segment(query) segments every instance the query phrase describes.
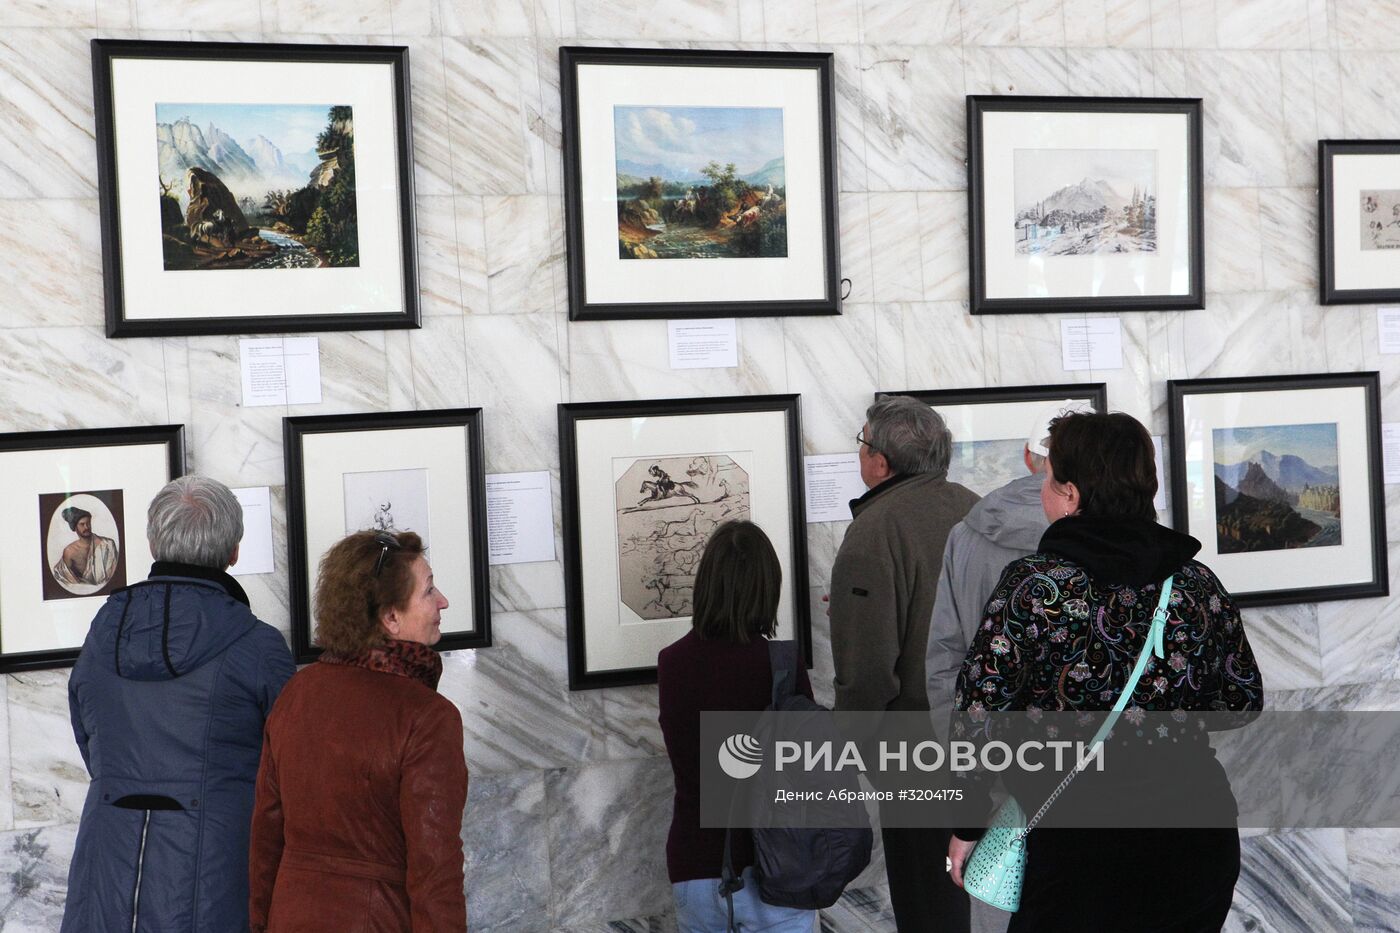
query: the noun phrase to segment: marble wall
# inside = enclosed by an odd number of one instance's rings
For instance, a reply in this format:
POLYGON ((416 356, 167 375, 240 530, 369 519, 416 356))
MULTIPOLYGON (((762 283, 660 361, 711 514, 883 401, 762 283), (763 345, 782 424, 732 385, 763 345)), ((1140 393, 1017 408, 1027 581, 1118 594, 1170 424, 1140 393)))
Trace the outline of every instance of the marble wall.
MULTIPOLYGON (((1111 402, 1164 433, 1166 379, 1380 369, 1386 420, 1400 420, 1400 358, 1377 355, 1373 308, 1317 306, 1315 142, 1319 137, 1400 138, 1400 99, 1390 92, 1400 64, 1400 0, 658 0, 646 6, 611 0, 8 0, 0 8, 0 431, 185 423, 192 466, 233 484, 273 486, 278 545, 285 539, 280 418, 290 415, 482 405, 489 472, 550 469, 558 482, 555 404, 568 401, 771 392, 801 392, 807 453, 846 451, 873 391, 1105 380, 1111 402), (88 40, 95 36, 156 39, 408 44, 411 55, 418 235, 425 327, 420 331, 321 334, 324 403, 284 408, 240 408, 237 338, 105 339, 88 40), (853 281, 843 317, 741 320, 737 369, 670 371, 663 322, 568 323, 566 314, 557 47, 564 43, 834 51, 837 69, 842 273, 853 281), (1205 98, 1207 310, 1124 315, 1124 369, 1068 374, 1060 370, 1059 315, 971 318, 967 313, 964 94, 1192 95, 1205 98)), ((556 562, 493 569, 494 648, 450 657, 442 689, 462 708, 473 778, 466 823, 471 918, 475 930, 663 929, 669 901, 661 854, 671 790, 650 687, 570 693, 566 687, 562 565, 556 562)), ((86 777, 68 731, 64 670, 0 678, 0 928, 55 930, 86 777)), ((1400 931, 1400 833, 1323 830, 1249 838, 1231 931, 1400 931)), ((1400 612, 1380 599, 1250 610, 1246 620, 1276 703, 1394 709, 1400 701, 1400 612)), ((244 578, 257 612, 284 630, 288 623, 286 564, 269 576, 244 578)), ((882 929, 877 863, 854 907, 829 914, 828 929, 882 929)), ((812 598, 821 596, 843 525, 810 525, 812 598)), ((829 695, 831 667, 823 613, 815 612, 816 684, 829 695)), ((1400 574, 1400 491, 1389 489, 1391 565, 1400 574)))

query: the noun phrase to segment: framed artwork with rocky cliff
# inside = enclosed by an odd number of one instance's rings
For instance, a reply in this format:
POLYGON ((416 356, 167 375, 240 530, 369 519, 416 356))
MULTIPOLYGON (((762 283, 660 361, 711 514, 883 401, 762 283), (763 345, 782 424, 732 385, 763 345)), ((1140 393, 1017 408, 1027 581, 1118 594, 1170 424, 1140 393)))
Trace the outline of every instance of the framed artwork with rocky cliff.
POLYGON ((798 640, 809 664, 811 656, 798 398, 794 395, 562 404, 559 408, 569 679, 571 690, 655 682, 658 652, 691 629, 695 577, 703 551, 715 529, 725 522, 747 520, 764 528, 778 556, 783 578, 777 637, 798 640))
POLYGON ((832 53, 777 52, 566 47, 560 49, 565 203, 565 234, 571 319, 692 318, 840 313, 832 53))
POLYGON ((1237 603, 1244 606, 1388 596, 1387 556, 1378 373, 1175 380, 1168 382, 1173 526, 1198 538, 1203 546, 1198 557, 1217 574, 1237 603))
POLYGON ((217 43, 93 39, 92 50, 107 333, 115 337, 421 327, 416 268, 407 49, 403 47, 217 43))
POLYGON ((971 310, 972 314, 1077 311, 1197 310, 1204 307, 1202 147, 1202 104, 1200 99, 985 96, 967 97, 971 310))
POLYGON ((75 660, 96 610, 110 593, 145 578, 152 562, 146 535, 147 504, 169 480, 184 473, 183 426, 167 426, 69 430, 0 434, 0 508, 8 518, 7 533, 0 542, 0 673, 68 666, 75 660))

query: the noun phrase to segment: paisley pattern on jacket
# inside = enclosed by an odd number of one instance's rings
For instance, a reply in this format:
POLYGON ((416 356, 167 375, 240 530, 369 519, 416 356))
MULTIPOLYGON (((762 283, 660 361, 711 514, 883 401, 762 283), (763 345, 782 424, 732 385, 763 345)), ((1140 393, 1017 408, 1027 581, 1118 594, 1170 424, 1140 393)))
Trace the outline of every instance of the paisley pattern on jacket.
MULTIPOLYGON (((1037 709, 1051 711, 1105 710, 1112 707, 1123 690, 1142 651, 1160 595, 1160 581, 1137 587, 1096 583, 1083 568, 1060 557, 1038 554, 1008 564, 984 611, 984 617, 957 681, 956 708, 975 712, 1037 709)), ((1128 705, 1149 711, 1241 711, 1262 709, 1262 681, 1237 608, 1214 574, 1204 564, 1189 560, 1175 575, 1165 632, 1165 659, 1152 657, 1128 705)))

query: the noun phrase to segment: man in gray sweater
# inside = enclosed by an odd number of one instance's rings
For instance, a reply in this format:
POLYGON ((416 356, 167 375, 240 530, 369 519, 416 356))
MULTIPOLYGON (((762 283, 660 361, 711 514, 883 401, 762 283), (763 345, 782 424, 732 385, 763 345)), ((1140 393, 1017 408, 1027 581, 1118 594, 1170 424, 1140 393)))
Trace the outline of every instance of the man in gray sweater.
MULTIPOLYGON (((851 504, 853 518, 833 564, 829 610, 837 711, 928 710, 924 666, 929 627, 946 537, 978 499, 974 492, 945 479, 953 440, 941 417, 925 403, 906 396, 887 396, 868 407, 866 424, 858 438, 861 476, 869 491, 851 504)), ((887 875, 897 927, 903 933, 957 933, 968 929, 968 898, 945 874, 948 830, 882 827, 887 875)))

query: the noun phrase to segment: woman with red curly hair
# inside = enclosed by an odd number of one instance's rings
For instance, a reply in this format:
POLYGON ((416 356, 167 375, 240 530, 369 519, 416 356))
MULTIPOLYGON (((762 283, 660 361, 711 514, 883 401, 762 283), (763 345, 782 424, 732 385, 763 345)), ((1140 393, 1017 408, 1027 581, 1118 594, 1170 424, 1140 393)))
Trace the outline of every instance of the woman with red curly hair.
POLYGON ((454 705, 435 691, 443 666, 432 646, 441 638, 440 618, 449 601, 437 589, 418 534, 362 531, 334 544, 321 561, 315 595, 316 640, 325 653, 291 679, 268 718, 257 787, 250 846, 250 922, 253 933, 351 929, 461 931, 466 929, 463 854, 460 832, 467 787, 460 714, 454 705))

